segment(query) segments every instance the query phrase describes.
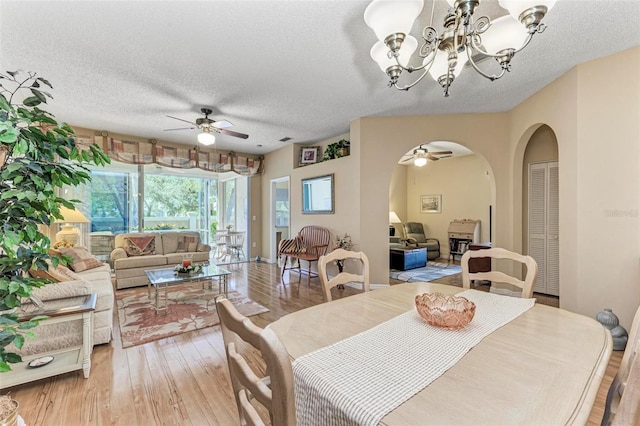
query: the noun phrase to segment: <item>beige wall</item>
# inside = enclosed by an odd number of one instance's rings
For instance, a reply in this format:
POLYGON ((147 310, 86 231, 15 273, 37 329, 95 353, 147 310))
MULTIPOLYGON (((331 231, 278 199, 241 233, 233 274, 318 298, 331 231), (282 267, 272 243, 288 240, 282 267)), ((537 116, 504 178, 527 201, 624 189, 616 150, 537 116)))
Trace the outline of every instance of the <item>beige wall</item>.
POLYGON ((536 130, 531 137, 526 146, 523 162, 522 185, 522 254, 528 254, 528 187, 529 183, 528 176, 528 170, 529 164, 544 162, 558 161, 558 147, 556 138, 552 129, 545 125, 543 125, 536 130))
MULTIPOLYGON (((358 207, 360 195, 353 184, 358 181, 360 158, 360 152, 359 145, 351 140, 351 155, 349 156, 301 167, 293 167, 298 164, 299 146, 290 145, 277 151, 267 154, 265 161, 265 172, 262 178, 263 201, 262 206, 262 242, 260 255, 274 262, 277 254, 271 247, 270 222, 271 209, 270 180, 290 176, 290 234, 294 235, 305 225, 317 225, 327 227, 332 233, 332 244, 336 234, 348 233, 352 238, 356 249, 361 249, 360 229, 358 225, 360 214, 358 207), (301 179, 325 175, 334 173, 335 193, 334 197, 335 205, 335 214, 302 214, 301 193, 302 188, 301 179)), ((349 139, 349 134, 344 134, 313 145, 314 146, 325 146, 342 138, 349 139)))
POLYGON ((489 207, 492 203, 492 189, 493 185, 492 174, 486 161, 478 155, 467 155, 434 162, 429 162, 425 167, 401 166, 407 169, 407 221, 418 222, 422 223, 427 237, 437 238, 441 245, 441 257, 446 258, 449 252, 448 239, 448 227, 450 222, 455 219, 473 219, 481 221, 481 241, 489 241, 489 207), (420 196, 440 193, 442 197, 442 212, 436 214, 420 212, 420 196))
MULTIPOLYGON (((403 223, 408 221, 407 208, 407 172, 408 168, 405 166, 397 165, 394 169, 389 187, 389 212, 394 211, 403 223)), ((395 236, 403 236, 402 224, 392 224, 396 230, 395 236)))

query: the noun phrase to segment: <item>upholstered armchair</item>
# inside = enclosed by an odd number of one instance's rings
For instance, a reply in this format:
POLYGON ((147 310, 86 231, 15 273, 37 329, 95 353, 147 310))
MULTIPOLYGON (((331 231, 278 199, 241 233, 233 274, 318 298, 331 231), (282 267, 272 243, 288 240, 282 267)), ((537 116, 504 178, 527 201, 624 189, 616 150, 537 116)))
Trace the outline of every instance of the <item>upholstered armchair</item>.
POLYGON ((437 259, 440 255, 440 244, 438 239, 432 238, 426 238, 422 223, 414 222, 408 222, 403 224, 404 233, 406 242, 409 247, 413 246, 421 248, 423 247, 427 248, 427 259, 432 260, 437 259))

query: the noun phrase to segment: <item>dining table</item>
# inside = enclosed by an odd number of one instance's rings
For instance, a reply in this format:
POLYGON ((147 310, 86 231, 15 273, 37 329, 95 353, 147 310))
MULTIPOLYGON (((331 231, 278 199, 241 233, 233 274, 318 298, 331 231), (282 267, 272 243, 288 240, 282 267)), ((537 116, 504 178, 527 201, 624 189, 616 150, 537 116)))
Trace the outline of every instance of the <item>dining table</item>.
POLYGON ((436 283, 416 282, 388 286, 310 307, 287 315, 268 325, 279 337, 291 358, 294 371, 298 424, 463 425, 543 425, 586 424, 612 352, 611 334, 593 318, 533 302, 522 306, 523 299, 436 283), (453 295, 463 292, 469 299, 478 301, 474 318, 463 330, 445 330, 427 324, 416 312, 414 296, 434 292, 453 295), (473 334, 502 309, 503 305, 520 304, 509 318, 505 318, 472 339, 473 334), (316 403, 315 416, 305 412, 316 403), (315 392, 319 401, 310 397, 315 392), (337 414, 327 414, 345 409, 337 414))

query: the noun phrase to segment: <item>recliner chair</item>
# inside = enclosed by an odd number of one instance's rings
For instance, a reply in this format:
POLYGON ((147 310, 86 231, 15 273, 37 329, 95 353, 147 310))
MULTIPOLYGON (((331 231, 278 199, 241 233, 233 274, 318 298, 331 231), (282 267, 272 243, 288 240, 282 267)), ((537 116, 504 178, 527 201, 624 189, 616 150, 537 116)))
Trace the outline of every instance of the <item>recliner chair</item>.
POLYGON ((433 260, 440 257, 440 244, 438 239, 432 238, 426 238, 422 223, 414 222, 408 222, 403 224, 403 228, 405 236, 405 239, 407 246, 413 246, 421 248, 427 248, 427 256, 428 260, 433 260))

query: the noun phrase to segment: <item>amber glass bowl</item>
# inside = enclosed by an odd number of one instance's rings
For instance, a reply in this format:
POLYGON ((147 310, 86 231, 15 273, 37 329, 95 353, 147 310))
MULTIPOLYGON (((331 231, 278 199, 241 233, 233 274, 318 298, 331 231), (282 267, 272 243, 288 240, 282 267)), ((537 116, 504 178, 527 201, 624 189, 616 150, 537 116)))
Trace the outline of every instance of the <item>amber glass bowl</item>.
POLYGON ((476 305, 464 297, 451 295, 446 295, 437 293, 424 293, 415 297, 416 308, 420 316, 431 325, 451 330, 457 330, 463 328, 469 324, 473 318, 475 313, 476 305))

